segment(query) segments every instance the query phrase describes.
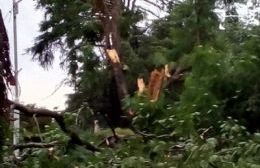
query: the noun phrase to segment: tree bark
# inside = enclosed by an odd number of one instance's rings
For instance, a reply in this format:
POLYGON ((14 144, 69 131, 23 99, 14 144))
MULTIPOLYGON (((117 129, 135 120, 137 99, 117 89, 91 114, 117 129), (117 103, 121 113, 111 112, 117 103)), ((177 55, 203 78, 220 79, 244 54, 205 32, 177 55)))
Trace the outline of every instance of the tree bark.
MULTIPOLYGON (((111 17, 109 25, 110 29, 109 31, 108 29, 109 34, 105 35, 108 36, 106 43, 110 45, 105 49, 110 49, 110 47, 109 46, 117 52, 119 58, 120 58, 121 61, 123 58, 122 54, 120 53, 121 43, 120 33, 118 29, 119 25, 119 21, 121 14, 122 9, 120 8, 122 7, 121 0, 113 0, 113 5, 111 9, 111 17), (109 38, 111 37, 112 39, 109 38), (112 40, 112 45, 111 43, 112 40)), ((114 62, 110 61, 112 66, 113 72, 117 87, 118 96, 120 100, 121 101, 129 96, 128 93, 127 83, 126 80, 123 70, 121 62, 114 62)), ((122 110, 122 106, 121 104, 121 108, 122 110)))
MULTIPOLYGON (((95 5, 96 3, 96 12, 99 12, 101 23, 103 27, 104 33, 103 37, 104 37, 104 49, 106 56, 107 57, 112 68, 113 76, 115 80, 117 89, 117 93, 120 100, 120 106, 122 111, 123 111, 122 104, 122 100, 123 100, 128 97, 128 91, 126 79, 123 70, 122 65, 120 61, 116 62, 115 62, 111 60, 109 55, 108 50, 114 50, 117 54, 119 58, 119 61, 123 59, 122 55, 120 52, 121 41, 120 37, 120 33, 118 28, 119 26, 119 20, 121 15, 122 7, 122 1, 120 0, 108 0, 109 4, 102 0, 103 4, 102 4, 100 0, 96 0, 95 5)), ((129 116, 128 112, 124 115, 129 116)))

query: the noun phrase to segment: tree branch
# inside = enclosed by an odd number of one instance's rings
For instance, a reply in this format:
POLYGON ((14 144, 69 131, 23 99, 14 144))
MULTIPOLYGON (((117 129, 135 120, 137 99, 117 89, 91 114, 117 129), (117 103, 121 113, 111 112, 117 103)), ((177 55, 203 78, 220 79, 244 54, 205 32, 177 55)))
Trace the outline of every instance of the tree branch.
POLYGON ((174 82, 184 80, 183 77, 185 74, 191 70, 191 67, 186 68, 182 68, 178 67, 179 68, 176 68, 170 78, 165 85, 166 88, 174 82))
POLYGON ((132 10, 133 11, 135 9, 136 5, 136 0, 133 0, 132 3, 131 11, 132 10))
POLYGON ((127 3, 127 4, 126 8, 130 10, 130 4, 131 0, 128 0, 127 3))
POLYGON ((166 134, 160 135, 153 134, 141 132, 140 130, 137 130, 132 124, 131 129, 135 134, 140 135, 144 138, 147 139, 154 139, 169 140, 173 140, 177 138, 173 135, 166 134))
POLYGON ((150 13, 152 15, 158 19, 161 17, 154 12, 150 10, 140 6, 137 7, 144 12, 150 13))
POLYGON ((22 144, 13 145, 13 147, 15 150, 18 149, 23 150, 21 149, 32 148, 48 148, 53 147, 59 144, 59 142, 57 141, 52 141, 54 142, 46 143, 35 143, 33 142, 22 144))
POLYGON ((142 0, 145 2, 161 10, 162 10, 162 6, 161 6, 157 3, 153 2, 149 0, 142 0))
POLYGON ((70 141, 68 141, 72 144, 83 146, 88 150, 92 151, 93 152, 99 151, 101 150, 97 148, 88 142, 83 140, 72 130, 67 128, 65 123, 64 120, 62 113, 58 112, 54 112, 47 109, 32 109, 28 108, 23 105, 13 102, 9 100, 10 104, 11 104, 13 109, 19 110, 20 112, 24 113, 24 115, 29 117, 33 117, 33 115, 37 115, 39 117, 49 117, 54 118, 60 127, 62 131, 70 137, 70 141))

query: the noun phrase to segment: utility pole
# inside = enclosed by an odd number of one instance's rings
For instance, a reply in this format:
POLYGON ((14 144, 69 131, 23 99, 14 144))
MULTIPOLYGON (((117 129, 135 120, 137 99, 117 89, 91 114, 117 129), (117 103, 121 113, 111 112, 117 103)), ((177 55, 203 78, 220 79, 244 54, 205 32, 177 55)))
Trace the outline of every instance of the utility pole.
MULTIPOLYGON (((19 99, 18 76, 18 59, 17 34, 17 21, 18 7, 18 3, 22 1, 23 0, 17 0, 19 1, 13 0, 13 28, 14 46, 14 64, 15 72, 14 70, 16 84, 15 87, 15 102, 18 103, 19 103, 19 99)), ((19 111, 14 110, 13 113, 13 118, 15 119, 13 125, 14 130, 13 137, 13 144, 16 145, 19 143, 20 133, 20 116, 19 111)), ((14 154, 15 154, 16 157, 19 157, 19 150, 15 150, 14 154)))

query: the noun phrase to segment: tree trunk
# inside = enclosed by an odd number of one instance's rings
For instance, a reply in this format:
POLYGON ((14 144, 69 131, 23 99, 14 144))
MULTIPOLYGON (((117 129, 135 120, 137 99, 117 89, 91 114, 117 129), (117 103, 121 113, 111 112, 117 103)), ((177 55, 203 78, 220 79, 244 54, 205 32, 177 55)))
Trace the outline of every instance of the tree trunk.
MULTIPOLYGON (((106 0, 108 1, 102 0, 104 2, 102 3, 101 4, 100 0, 96 0, 95 4, 96 12, 100 12, 100 17, 101 23, 103 27, 104 33, 103 38, 104 36, 104 49, 106 56, 107 57, 112 68, 113 76, 114 77, 117 89, 118 98, 120 103, 121 111, 123 111, 122 106, 122 100, 128 97, 128 92, 126 79, 124 74, 123 71, 122 65, 120 61, 122 58, 120 51, 121 42, 119 30, 118 29, 119 25, 119 21, 121 14, 122 8, 122 4, 121 0, 106 0), (111 52, 112 50, 114 57, 116 54, 117 60, 117 61, 112 60, 111 57, 111 52)), ((113 115, 123 115, 118 112, 112 112, 116 114, 113 115)), ((124 113, 124 115, 129 116, 129 113, 124 113)))

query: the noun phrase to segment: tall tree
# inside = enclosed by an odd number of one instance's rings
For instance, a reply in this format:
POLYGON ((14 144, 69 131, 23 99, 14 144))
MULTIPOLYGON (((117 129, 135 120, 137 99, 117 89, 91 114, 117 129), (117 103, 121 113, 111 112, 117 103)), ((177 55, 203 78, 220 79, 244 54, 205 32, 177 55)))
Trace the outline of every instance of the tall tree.
MULTIPOLYGON (((105 97, 107 103, 112 107, 108 113, 111 119, 118 124, 122 115, 129 115, 123 111, 122 100, 129 96, 129 92, 127 84, 129 80, 124 71, 128 61, 132 61, 132 58, 137 56, 133 53, 132 45, 138 45, 131 43, 139 33, 144 34, 146 31, 140 31, 137 24, 143 17, 142 9, 135 0, 131 1, 112 0, 104 1, 95 0, 91 1, 76 0, 72 1, 67 0, 63 1, 59 0, 52 1, 44 0, 38 0, 38 6, 45 9, 46 18, 41 25, 41 30, 42 34, 37 38, 34 46, 31 51, 34 53, 34 59, 38 60, 45 67, 51 63, 54 58, 53 50, 59 47, 65 56, 62 63, 68 65, 69 71, 72 77, 72 82, 80 96, 85 97, 89 104, 92 108, 101 103, 96 100, 101 100, 105 97), (103 91, 97 93, 89 92, 83 95, 79 92, 79 88, 82 87, 82 82, 87 80, 91 84, 90 78, 96 78, 103 91), (110 59, 110 53, 119 57, 119 61, 115 62, 110 59), (79 75, 88 74, 88 79, 81 80, 79 75), (111 81, 109 87, 100 84, 105 81, 111 81), (94 74, 107 74, 106 71, 110 72, 109 75, 102 75, 103 80, 94 74), (97 73, 90 73, 82 72, 82 69, 91 71, 97 73), (91 62, 96 62, 90 66, 91 62), (97 94, 101 99, 97 99, 97 94), (132 55, 128 55, 129 51, 132 55), (83 62, 83 67, 80 66, 83 62)), ((105 107, 101 110, 100 108, 94 109, 95 112, 102 112, 110 109, 105 107)), ((92 89, 97 85, 91 85, 92 89)), ((132 84, 129 88, 133 88, 132 84)), ((147 3, 153 3, 149 1, 147 3)))

